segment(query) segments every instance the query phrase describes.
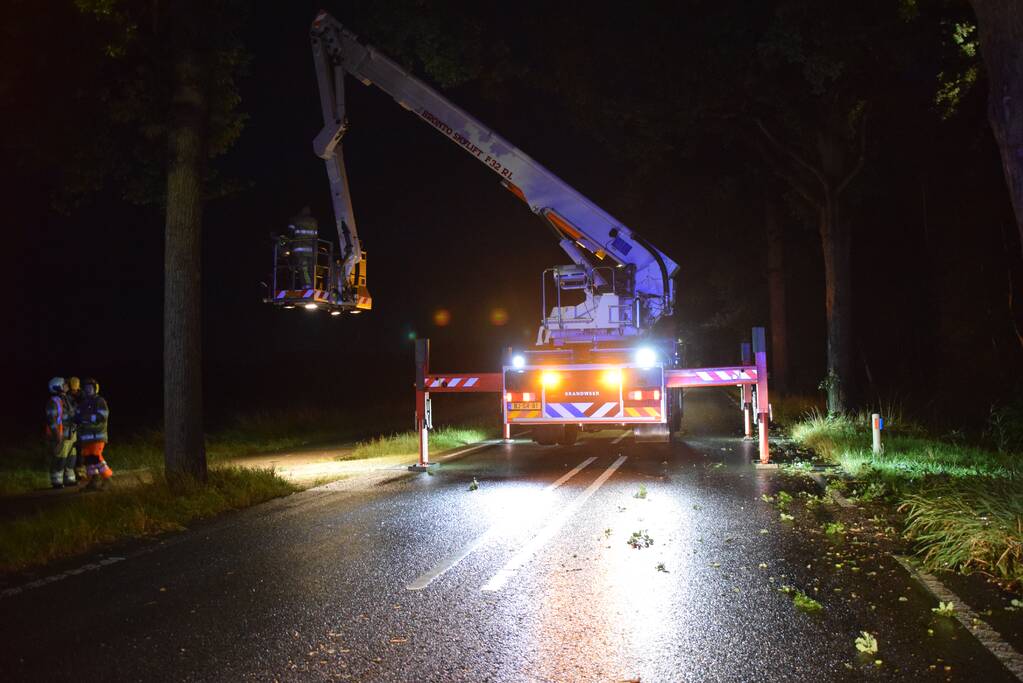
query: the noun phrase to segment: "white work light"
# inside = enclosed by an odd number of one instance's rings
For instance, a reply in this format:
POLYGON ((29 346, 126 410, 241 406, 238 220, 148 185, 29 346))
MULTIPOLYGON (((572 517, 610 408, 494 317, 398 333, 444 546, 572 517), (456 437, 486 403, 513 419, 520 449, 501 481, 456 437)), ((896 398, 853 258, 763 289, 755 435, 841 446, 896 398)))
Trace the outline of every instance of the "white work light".
POLYGON ((517 354, 512 357, 512 367, 515 369, 522 369, 525 365, 525 357, 521 354, 517 354))
POLYGON ((635 360, 636 364, 643 368, 649 368, 655 365, 657 361, 657 353, 653 348, 647 347, 641 347, 635 351, 635 360))
POLYGON ((314 310, 318 308, 317 304, 313 303, 308 303, 304 305, 304 308, 308 310, 314 310))

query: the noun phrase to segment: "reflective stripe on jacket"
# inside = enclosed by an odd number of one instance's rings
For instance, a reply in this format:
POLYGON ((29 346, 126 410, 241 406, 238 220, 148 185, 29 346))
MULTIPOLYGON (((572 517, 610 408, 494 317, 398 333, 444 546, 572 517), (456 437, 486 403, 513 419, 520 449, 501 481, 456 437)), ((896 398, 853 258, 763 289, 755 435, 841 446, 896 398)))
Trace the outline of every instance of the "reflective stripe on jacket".
POLYGON ((86 396, 78 406, 77 422, 79 426, 79 439, 83 442, 108 441, 107 431, 109 416, 109 411, 106 401, 100 396, 86 396))
POLYGON ((62 438, 64 429, 65 404, 60 395, 51 395, 47 403, 46 410, 46 434, 50 437, 62 438))

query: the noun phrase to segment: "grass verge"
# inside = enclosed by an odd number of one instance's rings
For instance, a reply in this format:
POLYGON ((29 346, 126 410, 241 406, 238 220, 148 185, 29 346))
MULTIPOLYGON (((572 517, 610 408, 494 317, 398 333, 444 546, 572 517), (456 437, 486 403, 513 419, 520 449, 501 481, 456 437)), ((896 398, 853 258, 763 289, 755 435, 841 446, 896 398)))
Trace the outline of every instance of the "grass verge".
MULTIPOLYGON (((412 455, 418 453, 419 437, 415 431, 410 430, 359 442, 353 451, 339 459, 358 459, 394 455, 412 455)), ((431 431, 429 439, 431 451, 441 451, 478 442, 494 436, 492 431, 484 427, 460 427, 446 426, 431 431)))
POLYGON ((1023 493, 1018 483, 1000 482, 970 482, 955 486, 947 484, 916 494, 907 495, 900 508, 907 513, 906 534, 920 545, 923 562, 932 567, 947 569, 954 568, 964 572, 976 570, 1008 582, 1020 582, 1023 577, 1023 493))
MULTIPOLYGON (((208 434, 206 442, 209 463, 222 463, 235 457, 278 452, 319 444, 349 442, 363 435, 370 430, 383 431, 394 427, 380 418, 387 412, 367 409, 364 415, 327 410, 303 410, 250 413, 236 416, 226 424, 208 434)), ((45 446, 40 439, 20 444, 5 446, 0 456, 0 497, 48 488, 48 458, 45 446)), ((119 476, 127 471, 146 469, 157 471, 163 467, 163 432, 151 429, 127 433, 115 432, 104 456, 119 476)))
POLYGON ((847 416, 826 416, 813 411, 790 427, 794 441, 838 465, 845 477, 846 495, 864 502, 879 500, 894 503, 906 514, 905 536, 915 544, 920 558, 928 570, 981 571, 1009 584, 1023 585, 1023 463, 1018 456, 936 438, 895 412, 885 416, 884 452, 872 454, 869 415, 847 416))
POLYGON ((162 475, 152 482, 127 488, 77 496, 72 500, 36 515, 5 522, 0 528, 0 572, 12 572, 83 553, 102 545, 127 538, 140 537, 183 528, 189 523, 230 510, 243 508, 297 491, 297 487, 269 470, 230 468, 210 469, 208 485, 179 494, 172 492, 162 475))

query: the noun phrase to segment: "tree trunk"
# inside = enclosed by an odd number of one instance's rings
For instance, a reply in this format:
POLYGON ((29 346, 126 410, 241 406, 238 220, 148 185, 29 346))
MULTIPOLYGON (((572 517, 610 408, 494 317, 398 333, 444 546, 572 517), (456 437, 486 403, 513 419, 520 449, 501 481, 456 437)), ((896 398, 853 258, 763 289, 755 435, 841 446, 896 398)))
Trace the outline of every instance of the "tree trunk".
POLYGON ((851 288, 851 233, 838 219, 836 201, 829 195, 820 211, 820 231, 825 269, 827 337, 827 376, 824 383, 827 391, 828 412, 832 414, 847 413, 852 382, 851 288))
POLYGON ((767 198, 765 205, 765 221, 767 244, 767 265, 770 314, 772 386, 782 393, 787 392, 789 376, 784 265, 784 248, 783 237, 778 221, 778 206, 772 198, 767 198))
POLYGON ((206 152, 206 127, 208 115, 205 67, 196 51, 180 44, 174 62, 174 78, 168 146, 166 225, 165 230, 164 359, 164 416, 166 473, 172 484, 181 485, 188 479, 205 483, 207 474, 202 411, 201 267, 202 184, 206 152))
POLYGON ((1022 244, 1023 240, 1023 4, 1018 0, 971 0, 978 19, 980 46, 987 72, 989 88, 988 117, 998 146, 1022 244))

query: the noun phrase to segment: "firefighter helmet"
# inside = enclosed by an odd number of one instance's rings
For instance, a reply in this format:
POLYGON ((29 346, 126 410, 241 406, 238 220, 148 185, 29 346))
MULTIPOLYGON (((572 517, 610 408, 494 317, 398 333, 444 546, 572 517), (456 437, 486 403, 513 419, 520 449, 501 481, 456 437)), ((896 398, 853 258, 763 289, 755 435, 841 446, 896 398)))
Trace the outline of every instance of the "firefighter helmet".
POLYGON ((81 383, 79 378, 72 376, 67 381, 68 387, 70 391, 79 391, 81 383))
POLYGON ((48 383, 48 387, 51 394, 57 394, 61 393, 67 389, 67 385, 63 377, 52 377, 48 383))
POLYGON ((88 393, 88 387, 93 387, 92 395, 99 395, 99 384, 95 379, 91 378, 86 378, 82 383, 82 389, 88 393))

